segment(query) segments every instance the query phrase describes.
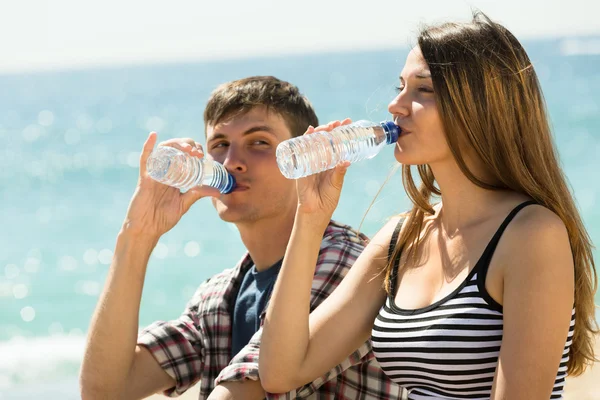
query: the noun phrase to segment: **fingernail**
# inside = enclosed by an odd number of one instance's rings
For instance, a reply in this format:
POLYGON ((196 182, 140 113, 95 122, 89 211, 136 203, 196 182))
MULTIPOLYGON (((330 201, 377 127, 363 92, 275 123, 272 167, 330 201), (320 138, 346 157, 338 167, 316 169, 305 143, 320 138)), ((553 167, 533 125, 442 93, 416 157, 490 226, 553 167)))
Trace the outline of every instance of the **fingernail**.
POLYGON ((309 125, 308 129, 313 129, 315 128, 311 125, 309 125))

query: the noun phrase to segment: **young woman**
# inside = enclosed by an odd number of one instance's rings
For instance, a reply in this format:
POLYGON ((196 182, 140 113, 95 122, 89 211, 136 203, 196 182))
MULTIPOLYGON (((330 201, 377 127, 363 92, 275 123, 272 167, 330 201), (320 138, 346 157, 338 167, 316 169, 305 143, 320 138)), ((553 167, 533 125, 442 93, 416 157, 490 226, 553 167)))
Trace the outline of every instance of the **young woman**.
MULTIPOLYGON (((377 361, 390 378, 407 389, 410 399, 561 399, 566 374, 580 374, 593 359, 593 335, 597 332, 594 301, 596 274, 590 241, 557 160, 539 82, 526 52, 511 32, 478 13, 469 24, 448 23, 423 30, 400 75, 398 95, 388 107, 401 131, 394 157, 402 164, 404 186, 414 205, 411 211, 390 221, 375 236, 336 291, 309 316, 310 287, 319 252, 320 237, 336 208, 348 162, 341 163, 333 170, 298 180, 298 205, 294 228, 266 316, 260 356, 260 377, 266 391, 284 392, 310 381, 334 367, 370 337, 377 361), (421 182, 417 186, 411 174, 411 166, 416 167, 421 182), (442 199, 434 205, 433 195, 442 199)), ((329 130, 339 125, 340 121, 321 128, 329 130)))

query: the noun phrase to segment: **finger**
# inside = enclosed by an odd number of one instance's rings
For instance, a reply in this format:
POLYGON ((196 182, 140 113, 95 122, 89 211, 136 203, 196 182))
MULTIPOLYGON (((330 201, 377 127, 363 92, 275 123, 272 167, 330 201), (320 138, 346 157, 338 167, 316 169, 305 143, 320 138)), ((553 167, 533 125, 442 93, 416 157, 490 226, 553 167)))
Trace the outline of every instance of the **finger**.
POLYGON ((334 121, 332 121, 327 124, 318 126, 319 127, 315 128, 315 131, 330 131, 341 125, 341 122, 338 120, 334 121))
POLYGON ((309 126, 304 134, 311 134, 315 132, 315 128, 311 125, 309 125, 309 126))
POLYGON ((348 118, 344 119, 341 123, 341 125, 347 125, 352 123, 352 119, 351 118, 348 118))
POLYGON ((181 151, 189 154, 193 148, 194 147, 190 144, 185 142, 181 142, 167 141, 168 142, 163 142, 159 144, 159 146, 163 146, 170 147, 177 149, 181 151))
POLYGON ((157 139, 157 132, 151 132, 148 137, 143 146, 142 152, 140 156, 140 175, 146 175, 146 167, 147 161, 153 149, 157 139))
POLYGON ((332 185, 338 189, 341 189, 343 185, 345 175, 346 175, 347 170, 350 165, 350 161, 341 161, 336 165, 333 175, 332 173, 331 181, 332 185))
POLYGON ((197 201, 202 198, 207 196, 216 197, 220 196, 220 193, 218 189, 208 186, 201 186, 188 190, 186 193, 182 194, 182 201, 183 205, 184 213, 188 211, 191 206, 197 201))
POLYGON ((204 152, 203 148, 201 144, 197 142, 193 142, 195 143, 194 150, 194 155, 195 155, 200 158, 204 157, 204 152))
POLYGON ((331 122, 325 125, 321 125, 315 128, 315 132, 329 131, 333 129, 331 125, 332 124, 331 122))
POLYGON ((200 145, 191 138, 179 138, 177 139, 171 139, 160 143, 159 146, 167 146, 175 148, 187 154, 195 156, 200 157, 204 155, 201 145, 200 145))
POLYGON ((200 158, 204 156, 204 152, 203 148, 201 144, 191 139, 185 139, 184 145, 185 144, 189 144, 190 146, 189 151, 190 149, 190 154, 196 156, 200 158))

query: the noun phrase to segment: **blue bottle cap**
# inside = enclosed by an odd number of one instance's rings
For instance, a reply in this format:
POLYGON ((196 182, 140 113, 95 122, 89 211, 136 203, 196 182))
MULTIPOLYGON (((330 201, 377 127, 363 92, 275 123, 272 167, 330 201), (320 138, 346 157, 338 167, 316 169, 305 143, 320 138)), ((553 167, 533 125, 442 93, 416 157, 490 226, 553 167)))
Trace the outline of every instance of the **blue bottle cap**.
POLYGON ((387 139, 387 144, 391 144, 396 142, 398 139, 401 129, 392 121, 384 121, 380 123, 386 133, 387 139))
POLYGON ((228 178, 227 186, 220 191, 223 194, 228 194, 232 192, 235 188, 236 186, 236 182, 234 176, 230 174, 228 174, 228 178))

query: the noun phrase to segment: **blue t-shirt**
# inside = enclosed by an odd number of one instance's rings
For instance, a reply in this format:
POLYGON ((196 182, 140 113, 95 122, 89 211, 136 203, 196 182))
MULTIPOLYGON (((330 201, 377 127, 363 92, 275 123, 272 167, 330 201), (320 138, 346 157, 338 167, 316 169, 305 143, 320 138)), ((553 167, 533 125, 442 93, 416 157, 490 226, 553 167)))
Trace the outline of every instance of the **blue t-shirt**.
POLYGON ((260 272, 253 266, 248 270, 243 279, 234 305, 233 316, 232 339, 232 357, 236 355, 242 348, 248 344, 251 338, 260 329, 260 316, 264 309, 271 295, 272 290, 282 264, 282 259, 268 269, 260 272))

